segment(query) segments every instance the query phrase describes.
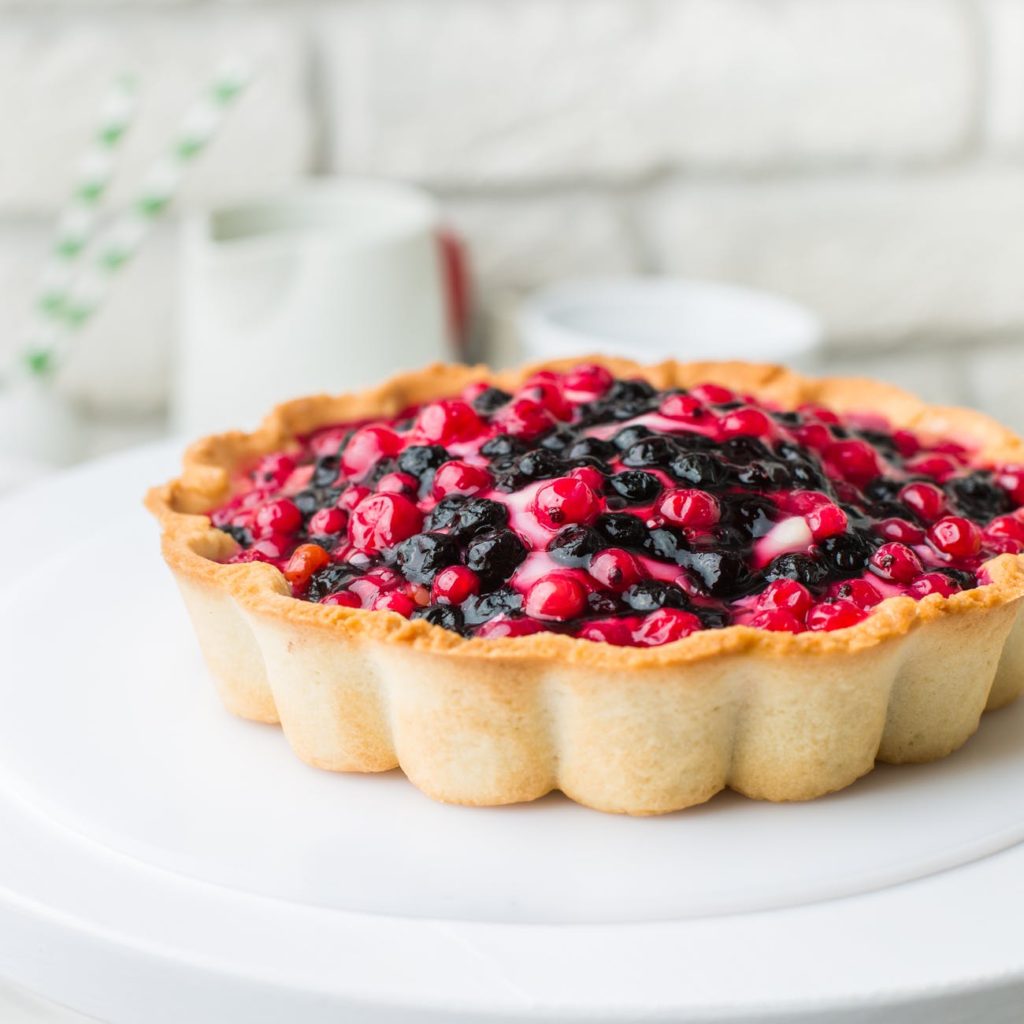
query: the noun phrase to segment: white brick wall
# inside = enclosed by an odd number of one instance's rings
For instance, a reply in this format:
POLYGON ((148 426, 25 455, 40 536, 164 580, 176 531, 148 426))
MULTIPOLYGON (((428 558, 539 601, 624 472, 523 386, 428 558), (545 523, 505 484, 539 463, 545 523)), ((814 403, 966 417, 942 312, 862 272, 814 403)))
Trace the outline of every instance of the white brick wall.
MULTIPOLYGON (((482 324, 493 328, 505 358, 513 358, 510 314, 522 291, 561 277, 646 271, 714 276, 781 290, 820 310, 841 365, 875 367, 882 352, 910 338, 918 345, 893 365, 892 374, 965 395, 1003 393, 984 384, 1003 356, 978 357, 966 373, 922 368, 940 343, 969 339, 973 351, 1024 333, 1024 0, 328 0, 297 5, 290 0, 0 0, 0 352, 16 338, 47 231, 112 70, 138 69, 147 102, 128 146, 127 181, 147 161, 220 55, 233 50, 253 56, 261 75, 184 192, 189 208, 283 189, 311 171, 394 175, 419 181, 436 190, 474 257, 482 324)), ((79 397, 117 409, 153 409, 163 403, 174 332, 176 253, 171 225, 87 334, 66 385, 79 397)))
POLYGON ((962 5, 946 0, 518 0, 513 5, 478 0, 354 0, 328 15, 322 35, 333 124, 333 156, 337 167, 451 183, 516 183, 644 176, 676 165, 757 167, 858 160, 895 162, 941 158, 957 152, 969 136, 976 85, 975 54, 962 5))
POLYGON ((727 278, 780 291, 815 306, 833 335, 862 337, 884 342, 910 335, 934 335, 943 338, 1010 330, 1024 321, 1024 173, 1016 169, 956 170, 888 176, 848 175, 758 183, 710 184, 678 182, 652 192, 643 202, 644 229, 659 266, 676 273, 727 278))
POLYGON ((306 90, 305 37, 299 26, 286 17, 191 9, 170 12, 76 13, 62 18, 55 12, 40 12, 37 3, 34 16, 0 18, 0 121, 4 141, 0 161, 0 212, 47 212, 63 201, 85 140, 89 137, 113 74, 132 71, 142 80, 137 125, 126 139, 122 181, 137 182, 141 173, 167 143, 170 126, 176 125, 226 53, 247 53, 260 70, 248 95, 184 187, 181 201, 186 205, 271 193, 286 187, 308 170, 313 133, 312 114, 306 90))

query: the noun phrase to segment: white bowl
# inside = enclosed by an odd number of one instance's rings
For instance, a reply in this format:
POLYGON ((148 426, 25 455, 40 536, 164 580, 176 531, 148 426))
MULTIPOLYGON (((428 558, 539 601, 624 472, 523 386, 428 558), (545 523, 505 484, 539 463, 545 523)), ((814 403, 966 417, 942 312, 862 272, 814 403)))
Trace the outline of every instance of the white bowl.
POLYGON ((822 344, 822 323, 808 310, 777 295, 710 281, 651 277, 645 278, 570 281, 540 290, 523 303, 518 319, 524 354, 531 359, 574 357, 594 353, 632 358, 640 362, 656 362, 670 358, 686 361, 731 359, 783 363, 799 367, 812 366, 822 344))

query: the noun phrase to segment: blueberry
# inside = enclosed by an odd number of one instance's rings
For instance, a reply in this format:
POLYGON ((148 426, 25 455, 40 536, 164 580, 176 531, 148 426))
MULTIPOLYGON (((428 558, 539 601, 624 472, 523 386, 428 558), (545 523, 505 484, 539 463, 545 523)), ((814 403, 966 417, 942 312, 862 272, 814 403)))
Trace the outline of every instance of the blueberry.
POLYGON ((425 609, 414 613, 414 618, 418 618, 451 631, 462 634, 465 629, 465 622, 463 613, 459 608, 451 605, 433 605, 425 609))
POLYGON ((602 591, 593 591, 588 594, 587 601, 588 609, 592 614, 606 616, 615 614, 620 610, 619 604, 613 595, 602 591))
POLYGON ((609 483, 616 493, 625 499, 628 503, 637 504, 650 503, 660 494, 663 488, 659 478, 649 473, 641 471, 625 471, 610 477, 609 483))
POLYGON ((827 567, 809 555, 797 553, 787 553, 774 558, 764 571, 763 576, 766 582, 783 579, 794 580, 808 587, 817 586, 824 582, 828 575, 827 567))
POLYGON ((856 575, 865 570, 873 548, 861 534, 853 532, 847 532, 823 539, 818 545, 824 560, 833 575, 844 576, 856 575))
POLYGON ((308 488, 294 495, 292 499, 303 515, 307 519, 320 508, 333 506, 343 492, 343 488, 328 487, 330 488, 308 488))
POLYGON ((633 515, 622 512, 614 512, 600 514, 595 522, 596 529, 607 538, 611 546, 640 549, 644 546, 647 536, 647 532, 642 522, 633 515))
POLYGON ((627 449, 622 459, 623 464, 630 467, 668 466, 679 453, 679 448, 672 437, 661 435, 655 435, 636 442, 627 449))
POLYGON ((488 582, 503 581, 509 578, 527 556, 527 550, 517 535, 509 530, 489 530, 474 537, 466 551, 466 565, 488 582))
POLYGON ((508 403, 512 397, 509 393, 495 387, 489 387, 481 393, 472 401, 473 408, 482 415, 489 415, 508 403))
MULTIPOLYGON (((867 430, 858 431, 860 437, 882 453, 885 457, 895 461, 902 459, 899 450, 891 435, 883 432, 867 430)), ((832 427, 832 433, 839 438, 838 428, 832 427)))
POLYGON ((336 455, 327 455, 317 459, 311 479, 313 487, 326 487, 331 485, 337 480, 340 466, 340 458, 336 455))
POLYGON ((711 534, 718 545, 724 549, 741 550, 748 546, 750 535, 746 530, 739 526, 720 522, 711 528, 711 534))
POLYGON ((608 546, 608 542, 595 530, 589 527, 577 524, 565 527, 548 543, 547 550, 553 560, 566 567, 581 567, 587 564, 591 556, 608 546))
POLYGON ((318 602, 324 597, 341 590, 351 580, 358 574, 350 566, 341 564, 331 564, 315 572, 310 579, 306 594, 306 599, 312 602, 318 602))
POLYGON ((646 532, 642 545, 645 551, 657 558, 669 562, 678 561, 684 551, 688 551, 688 544, 682 533, 669 527, 656 527, 646 532))
POLYGON ((542 448, 558 453, 560 456, 564 455, 565 449, 569 448, 577 439, 577 435, 575 431, 568 427, 561 427, 551 432, 544 436, 540 443, 542 448))
POLYGON ((724 458, 735 463, 744 464, 757 460, 770 461, 770 452, 764 444, 755 438, 744 436, 740 436, 729 439, 722 444, 721 449, 724 458))
POLYGON ((643 614, 665 607, 684 609, 690 604, 687 595, 679 588, 670 583, 650 579, 646 579, 633 584, 623 592, 622 599, 629 608, 643 614))
POLYGON ((461 607, 467 625, 477 625, 491 620, 500 615, 514 615, 522 610, 523 596, 509 588, 500 588, 493 591, 469 598, 461 607))
POLYGON ((441 500, 430 513, 425 524, 429 530, 448 529, 451 535, 459 539, 464 539, 486 530, 491 530, 504 527, 508 521, 508 511, 505 505, 489 499, 450 495, 441 500))
POLYGON ((368 475, 361 482, 365 485, 374 488, 385 475, 395 472, 400 468, 397 460, 392 458, 386 458, 376 461, 368 475))
POLYGON ((730 617, 727 609, 712 607, 701 606, 694 607, 693 611, 697 614, 702 624, 705 629, 712 629, 723 628, 730 624, 730 617))
POLYGON ((612 442, 595 438, 586 437, 577 440, 564 454, 567 459, 575 463, 587 459, 595 459, 601 462, 608 462, 617 455, 617 448, 612 442))
POLYGON ((435 470, 451 457, 444 447, 437 445, 422 446, 414 445, 406 449, 399 455, 397 465, 400 470, 419 479, 429 472, 435 470))
POLYGON ((600 412, 616 420, 631 419, 648 411, 652 405, 652 400, 656 393, 654 388, 647 382, 642 380, 617 380, 598 404, 600 412))
POLYGON ((563 474, 566 468, 563 460, 553 452, 540 448, 528 452, 518 457, 511 472, 501 477, 498 484, 499 488, 506 491, 518 490, 532 481, 557 477, 563 474))
POLYGON ((683 451, 674 457, 669 466, 674 477, 688 484, 706 489, 713 487, 720 483, 724 477, 724 468, 718 460, 706 452, 696 451, 683 451))
POLYGON ((1014 504, 1007 494, 995 481, 992 472, 985 470, 979 470, 964 476, 956 477, 947 482, 946 488, 959 511, 971 519, 985 522, 1012 509, 1014 504))
POLYGON ((440 569, 455 564, 459 561, 460 551, 458 542, 454 537, 436 533, 422 533, 408 538, 399 545, 396 552, 396 562, 406 579, 414 583, 429 584, 440 569))
POLYGON ((754 539, 764 536, 773 526, 778 516, 778 510, 770 500, 760 495, 752 494, 735 494, 720 502, 722 521, 735 525, 744 531, 748 537, 754 539))
POLYGON ((677 561, 696 576, 707 593, 715 597, 738 597, 748 592, 754 586, 754 580, 750 573, 742 556, 736 552, 720 550, 709 550, 705 551, 680 551, 677 561))
POLYGON ((770 414, 775 421, 785 426, 791 427, 800 425, 801 421, 801 414, 791 411, 784 411, 780 412, 774 412, 770 414))
POLYGON ((635 424, 621 429, 612 437, 612 442, 616 449, 621 452, 626 450, 639 441, 648 437, 654 436, 654 432, 647 427, 639 424, 635 424))
POLYGON ((781 463, 773 461, 754 460, 736 469, 732 475, 735 481, 741 486, 761 490, 778 490, 792 486, 792 479, 789 469, 781 463))
POLYGON ((486 441, 481 447, 481 453, 489 458, 501 458, 519 454, 527 448, 524 443, 508 434, 499 434, 486 441))
POLYGON ((883 503, 896 501, 903 485, 902 482, 880 476, 868 482, 863 489, 864 495, 873 501, 883 503))
POLYGON ((226 524, 218 529, 232 537, 241 547, 246 548, 250 546, 252 542, 252 537, 250 531, 244 527, 230 524, 226 524))

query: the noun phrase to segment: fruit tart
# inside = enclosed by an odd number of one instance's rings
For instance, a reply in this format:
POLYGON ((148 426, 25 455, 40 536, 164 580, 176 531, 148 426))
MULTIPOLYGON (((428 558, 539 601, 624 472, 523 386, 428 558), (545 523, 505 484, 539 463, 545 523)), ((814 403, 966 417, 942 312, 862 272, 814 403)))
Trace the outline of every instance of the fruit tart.
POLYGON ((865 380, 804 378, 779 367, 736 363, 638 365, 613 359, 554 362, 496 375, 482 368, 434 366, 357 394, 303 398, 278 406, 255 432, 211 436, 188 448, 181 477, 151 491, 146 502, 163 528, 163 546, 225 706, 240 716, 281 725, 296 754, 309 763, 333 771, 378 772, 399 767, 425 794, 452 803, 491 805, 532 800, 556 789, 591 808, 635 814, 663 813, 703 802, 726 786, 756 799, 803 801, 849 785, 877 762, 925 762, 953 752, 975 731, 983 711, 1006 704, 1024 690, 1024 629, 1018 621, 1024 587, 1024 442, 979 412, 926 405, 899 389, 865 380))

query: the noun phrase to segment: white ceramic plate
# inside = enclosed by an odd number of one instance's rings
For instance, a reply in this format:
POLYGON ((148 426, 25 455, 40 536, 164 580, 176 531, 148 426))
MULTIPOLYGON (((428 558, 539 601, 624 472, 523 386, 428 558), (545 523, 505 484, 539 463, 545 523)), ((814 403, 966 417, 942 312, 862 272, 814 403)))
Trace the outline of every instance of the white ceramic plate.
POLYGON ((140 454, 68 477, 7 505, 0 527, 7 538, 37 529, 53 550, 0 599, 0 709, 0 972, 84 1011, 119 1020, 188 1020, 326 1020, 341 1007, 373 1007, 378 1019, 503 1015, 505 1019, 738 1019, 752 1012, 830 1008, 917 998, 937 986, 976 987, 997 972, 1018 979, 1024 962, 1015 920, 1024 910, 1024 858, 1015 844, 1024 832, 1024 705, 989 717, 967 748, 938 765, 880 770, 843 794, 803 805, 773 806, 726 795, 695 811, 643 821, 600 815, 556 797, 518 808, 475 810, 434 805, 396 774, 366 777, 333 775, 306 768, 292 756, 279 730, 232 719, 216 703, 170 580, 156 554, 155 530, 133 505, 144 484, 166 473, 167 450, 140 454), (83 510, 79 529, 107 520, 99 531, 61 546, 56 528, 71 507, 83 510), (141 971, 141 992, 97 983, 141 971), (177 993, 167 1009, 152 1009, 162 992, 177 993))

